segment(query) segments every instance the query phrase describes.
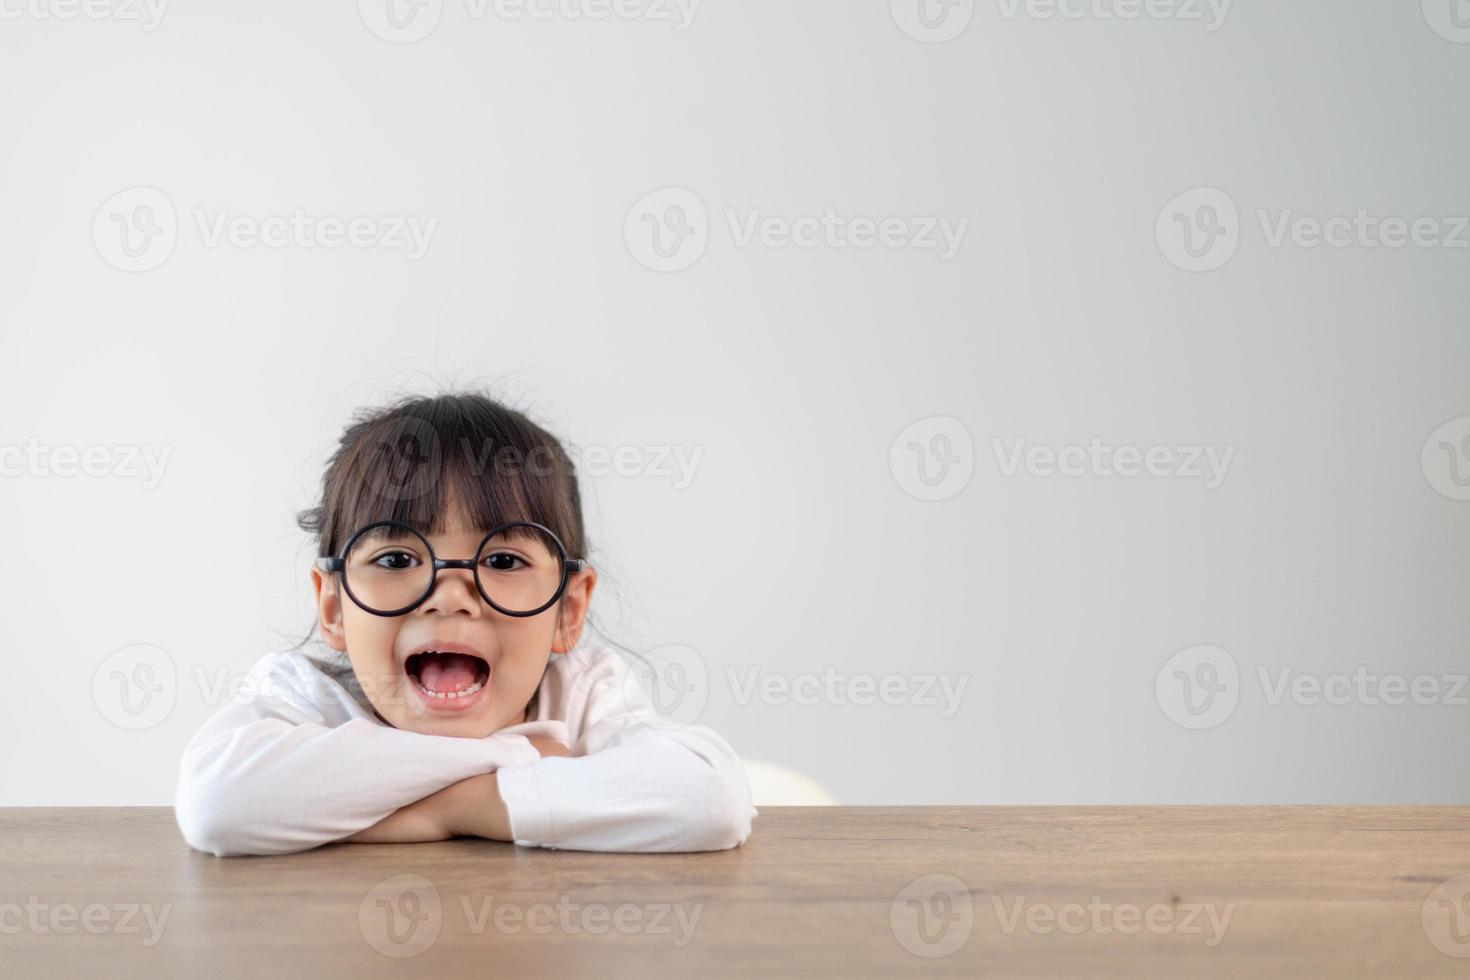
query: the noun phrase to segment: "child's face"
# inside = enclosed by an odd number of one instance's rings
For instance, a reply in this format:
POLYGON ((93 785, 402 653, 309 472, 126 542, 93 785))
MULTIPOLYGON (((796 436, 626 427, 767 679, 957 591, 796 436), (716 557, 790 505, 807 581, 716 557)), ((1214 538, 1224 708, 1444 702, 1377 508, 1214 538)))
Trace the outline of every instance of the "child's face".
MULTIPOLYGON (((596 575, 590 568, 571 576, 563 597, 547 610, 529 617, 511 617, 491 608, 480 594, 469 569, 439 570, 432 593, 415 610, 390 618, 366 612, 341 590, 340 577, 312 569, 322 635, 333 650, 346 651, 362 688, 380 715, 396 728, 430 734, 480 738, 525 720, 525 709, 542 678, 550 653, 566 653, 576 646, 596 575)), ((436 557, 471 558, 488 529, 468 527, 459 517, 440 534, 427 536, 436 557)), ((536 547, 524 541, 518 547, 536 547)))

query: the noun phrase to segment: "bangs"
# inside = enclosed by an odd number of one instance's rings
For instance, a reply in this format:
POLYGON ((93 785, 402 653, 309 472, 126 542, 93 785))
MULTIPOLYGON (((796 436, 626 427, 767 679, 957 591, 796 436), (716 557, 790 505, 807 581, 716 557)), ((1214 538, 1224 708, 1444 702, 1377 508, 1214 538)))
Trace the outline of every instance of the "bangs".
MULTIPOLYGON (((320 552, 335 555, 354 530, 383 519, 403 522, 428 535, 443 533, 456 521, 481 532, 514 521, 532 521, 550 527, 573 555, 581 542, 579 495, 569 459, 556 441, 518 414, 497 410, 494 403, 444 398, 416 402, 363 422, 328 483, 320 537, 320 552)), ((536 532, 524 528, 511 530, 513 535, 536 532)))

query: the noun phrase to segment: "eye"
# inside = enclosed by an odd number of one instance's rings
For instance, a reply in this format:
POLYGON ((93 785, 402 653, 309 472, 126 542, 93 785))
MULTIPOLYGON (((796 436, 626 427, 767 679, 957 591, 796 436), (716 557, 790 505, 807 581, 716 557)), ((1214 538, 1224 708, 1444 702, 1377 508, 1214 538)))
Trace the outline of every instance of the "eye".
POLYGON ((529 567, 527 563, 520 556, 507 552, 492 552, 484 557, 484 562, 491 570, 504 572, 516 570, 520 567, 529 567))
POLYGON ((372 565, 389 570, 404 570, 415 567, 419 564, 417 557, 405 551, 391 551, 382 554, 373 559, 372 565))

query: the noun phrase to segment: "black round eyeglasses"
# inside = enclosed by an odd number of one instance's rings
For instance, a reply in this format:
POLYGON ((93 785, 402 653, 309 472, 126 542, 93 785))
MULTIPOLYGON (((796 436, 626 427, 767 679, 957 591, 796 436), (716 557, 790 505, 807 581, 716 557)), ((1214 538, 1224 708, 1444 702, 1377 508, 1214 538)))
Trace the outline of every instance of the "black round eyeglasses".
POLYGON ((316 566, 323 571, 341 574, 345 591, 360 608, 374 615, 388 617, 403 615, 420 606, 433 592, 441 569, 470 569, 481 597, 494 609, 508 616, 527 617, 545 611, 563 595, 571 575, 588 567, 585 559, 569 558, 560 539, 548 527, 532 521, 509 522, 492 529, 482 538, 473 559, 438 559, 426 537, 410 524, 384 519, 364 526, 353 533, 337 556, 317 557, 316 566))

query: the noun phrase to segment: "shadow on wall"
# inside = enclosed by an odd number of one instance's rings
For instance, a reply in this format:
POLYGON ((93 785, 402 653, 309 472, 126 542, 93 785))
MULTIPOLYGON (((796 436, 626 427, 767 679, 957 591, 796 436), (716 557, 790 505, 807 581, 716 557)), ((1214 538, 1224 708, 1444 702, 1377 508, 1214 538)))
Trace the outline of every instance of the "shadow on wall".
POLYGON ((751 786, 754 806, 784 806, 788 805, 819 806, 837 805, 835 798, 819 783, 809 776, 791 768, 759 760, 745 759, 742 762, 751 786))

